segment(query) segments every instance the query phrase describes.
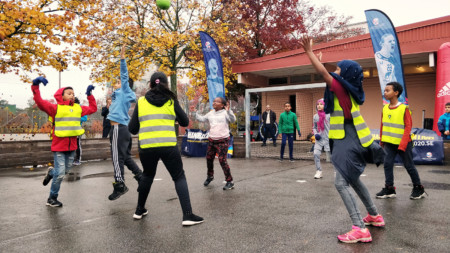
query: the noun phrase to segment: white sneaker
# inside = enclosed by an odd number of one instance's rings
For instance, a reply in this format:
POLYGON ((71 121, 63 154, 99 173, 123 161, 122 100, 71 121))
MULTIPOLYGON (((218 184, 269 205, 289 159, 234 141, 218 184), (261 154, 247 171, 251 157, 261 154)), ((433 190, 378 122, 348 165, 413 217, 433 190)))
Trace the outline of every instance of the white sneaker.
POLYGON ((314 177, 315 179, 319 179, 322 178, 322 171, 317 170, 314 177))

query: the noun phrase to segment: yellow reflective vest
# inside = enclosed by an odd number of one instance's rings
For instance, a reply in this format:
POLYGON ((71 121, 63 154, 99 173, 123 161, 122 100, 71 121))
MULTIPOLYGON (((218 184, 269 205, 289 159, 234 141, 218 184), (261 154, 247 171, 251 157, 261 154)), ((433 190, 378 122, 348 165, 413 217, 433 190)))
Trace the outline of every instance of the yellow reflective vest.
POLYGON ((167 101, 163 106, 159 107, 150 104, 143 95, 138 101, 138 115, 140 127, 139 132, 139 144, 141 149, 159 147, 177 146, 177 140, 175 130, 175 121, 176 117, 174 105, 174 101, 172 100, 167 101))
POLYGON ((384 142, 399 145, 403 136, 405 127, 404 118, 405 113, 407 106, 403 104, 399 105, 396 109, 390 109, 387 103, 383 108, 382 125, 383 123, 382 133, 382 137, 381 141, 384 142))
POLYGON ((50 140, 53 140, 53 134, 54 128, 53 130, 54 124, 53 118, 52 116, 48 116, 48 121, 52 123, 52 128, 49 134, 50 136, 50 140))
POLYGON ((74 104, 73 106, 67 105, 60 105, 58 104, 57 108, 57 112, 54 119, 55 130, 55 135, 58 137, 71 137, 83 135, 85 131, 80 125, 82 110, 81 106, 78 104, 74 104))
MULTIPOLYGON (((367 147, 371 145, 373 141, 373 138, 371 134, 370 130, 364 120, 360 113, 359 106, 356 102, 350 94, 350 97, 352 105, 351 110, 353 121, 355 127, 362 146, 367 147)), ((334 94, 334 111, 330 115, 330 124, 329 139, 342 139, 345 137, 344 122, 344 114, 343 110, 337 98, 334 94)))

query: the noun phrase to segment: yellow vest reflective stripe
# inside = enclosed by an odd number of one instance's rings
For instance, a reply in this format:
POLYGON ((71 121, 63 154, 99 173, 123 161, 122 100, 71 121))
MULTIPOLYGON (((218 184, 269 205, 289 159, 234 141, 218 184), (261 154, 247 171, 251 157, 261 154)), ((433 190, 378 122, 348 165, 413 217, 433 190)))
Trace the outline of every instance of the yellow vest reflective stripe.
POLYGON ((70 137, 83 135, 85 131, 80 125, 82 110, 80 104, 74 104, 73 106, 67 105, 57 105, 57 112, 54 119, 55 131, 55 135, 59 137, 70 137))
POLYGON ((175 120, 176 118, 174 106, 174 101, 172 100, 167 101, 163 106, 159 107, 153 105, 148 102, 145 97, 141 97, 138 101, 138 115, 140 127, 139 132, 139 142, 140 148, 166 147, 171 146, 176 146, 177 142, 175 130, 175 120))
MULTIPOLYGON (((350 97, 352 104, 351 111, 353 122, 362 146, 367 147, 371 145, 373 141, 373 138, 371 134, 370 130, 364 120, 360 113, 359 106, 351 95, 350 97)), ((334 96, 334 110, 330 116, 330 124, 329 139, 342 139, 345 137, 344 122, 344 113, 342 108, 339 104, 339 102, 336 96, 334 96)))
POLYGON ((329 138, 332 139, 342 139, 345 137, 344 124, 344 114, 343 110, 339 104, 339 102, 335 95, 334 97, 334 110, 330 115, 330 125, 329 138))
POLYGON ((382 133, 382 137, 381 141, 384 142, 399 145, 403 136, 405 126, 404 121, 404 117, 407 106, 403 104, 399 105, 396 109, 389 109, 389 104, 386 104, 383 108, 383 113, 382 122, 383 126, 382 133))

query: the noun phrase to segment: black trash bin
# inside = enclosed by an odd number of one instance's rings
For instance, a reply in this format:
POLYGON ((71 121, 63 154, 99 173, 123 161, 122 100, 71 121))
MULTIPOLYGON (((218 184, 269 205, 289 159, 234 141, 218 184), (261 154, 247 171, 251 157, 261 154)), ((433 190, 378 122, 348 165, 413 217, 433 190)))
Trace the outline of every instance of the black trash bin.
POLYGON ((433 118, 426 118, 425 117, 424 122, 423 128, 426 129, 432 130, 433 128, 433 118))

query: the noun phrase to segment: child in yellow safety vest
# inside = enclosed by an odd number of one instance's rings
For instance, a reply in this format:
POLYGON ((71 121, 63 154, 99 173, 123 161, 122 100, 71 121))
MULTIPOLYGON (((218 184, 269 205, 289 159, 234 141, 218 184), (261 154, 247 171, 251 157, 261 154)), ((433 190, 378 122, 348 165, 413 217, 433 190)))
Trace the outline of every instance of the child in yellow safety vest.
POLYGON ((139 155, 143 168, 143 174, 139 182, 138 193, 138 203, 133 218, 139 220, 149 213, 145 206, 157 169, 160 160, 162 161, 174 181, 175 187, 183 214, 182 226, 188 226, 199 224, 203 222, 203 218, 194 214, 192 210, 187 182, 184 170, 180 151, 177 146, 177 141, 175 127, 175 121, 178 121, 179 125, 185 127, 189 125, 189 119, 186 114, 180 106, 175 94, 169 90, 167 76, 161 72, 155 72, 150 79, 150 90, 142 97, 138 101, 128 126, 129 131, 133 134, 139 134, 139 155))
POLYGON ((423 198, 426 193, 422 184, 417 170, 415 167, 413 160, 411 133, 412 121, 411 114, 407 105, 403 104, 398 101, 398 97, 402 94, 403 88, 398 82, 391 82, 386 85, 384 92, 385 98, 391 102, 385 105, 382 112, 382 121, 380 129, 380 143, 384 148, 386 155, 384 162, 385 186, 381 191, 376 194, 376 197, 382 199, 395 197, 396 193, 394 185, 394 176, 393 171, 394 161, 397 154, 401 157, 403 164, 407 171, 413 183, 413 188, 409 199, 418 199, 423 198))
POLYGON ((368 242, 373 241, 370 232, 365 225, 381 226, 385 225, 384 219, 378 212, 376 207, 371 199, 367 188, 359 178, 365 168, 366 162, 371 161, 378 165, 384 160, 384 152, 380 146, 374 143, 370 131, 360 113, 359 106, 363 104, 365 97, 362 85, 363 75, 361 66, 356 62, 349 60, 343 60, 339 62, 336 71, 329 73, 312 51, 313 40, 306 36, 301 40, 301 45, 316 71, 323 77, 327 85, 324 96, 325 106, 324 113, 330 113, 330 125, 329 138, 331 142, 331 160, 335 168, 335 186, 341 197, 353 223, 352 230, 344 234, 337 236, 338 240, 345 243, 368 242), (354 189, 368 211, 368 215, 363 219, 360 213, 357 202, 350 188, 354 189))
POLYGON ((58 104, 53 104, 43 99, 40 94, 39 85, 41 82, 45 85, 49 82, 43 77, 35 78, 31 87, 33 92, 33 98, 39 109, 45 112, 51 117, 53 122, 52 141, 51 150, 54 156, 54 167, 49 168, 43 180, 44 187, 53 179, 50 190, 50 194, 48 199, 46 205, 52 207, 62 207, 63 204, 57 200, 60 187, 62 181, 71 168, 73 163, 75 152, 77 149, 77 137, 83 134, 84 130, 80 124, 80 117, 94 113, 98 110, 94 96, 91 94, 94 86, 90 84, 87 88, 86 94, 89 102, 89 106, 82 106, 74 103, 74 92, 72 87, 65 87, 58 89, 54 96, 58 104))

